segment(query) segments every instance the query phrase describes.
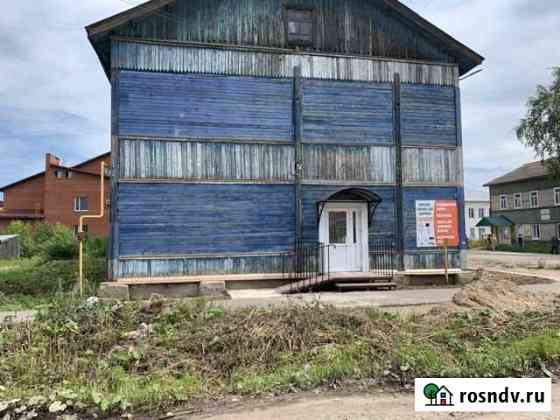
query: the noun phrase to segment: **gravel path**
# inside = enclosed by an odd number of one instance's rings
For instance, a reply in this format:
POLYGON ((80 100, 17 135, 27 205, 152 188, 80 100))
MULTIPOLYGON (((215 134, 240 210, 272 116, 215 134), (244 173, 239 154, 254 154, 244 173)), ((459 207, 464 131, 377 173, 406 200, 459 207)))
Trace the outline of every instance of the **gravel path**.
MULTIPOLYGON (((414 408, 413 395, 387 392, 341 396, 333 395, 309 396, 293 401, 270 401, 265 403, 251 402, 244 407, 230 410, 220 410, 219 414, 210 414, 188 417, 189 420, 335 420, 406 420, 410 419, 417 420, 439 419, 476 420, 531 420, 535 419, 560 420, 560 385, 553 385, 553 412, 544 414, 536 413, 490 413, 486 414, 474 413, 424 413, 414 414, 414 408)), ((177 420, 187 420, 187 417, 177 417, 177 420)))

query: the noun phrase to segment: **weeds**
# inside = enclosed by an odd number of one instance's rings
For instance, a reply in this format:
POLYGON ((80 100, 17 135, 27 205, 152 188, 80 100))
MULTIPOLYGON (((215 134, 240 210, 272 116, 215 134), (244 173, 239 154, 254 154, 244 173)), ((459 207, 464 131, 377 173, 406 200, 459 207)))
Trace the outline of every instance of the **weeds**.
POLYGON ((529 375, 540 370, 543 364, 553 367, 560 361, 560 311, 513 314, 508 318, 485 311, 417 315, 405 318, 370 310, 341 310, 316 303, 271 309, 250 309, 231 311, 209 306, 202 301, 178 305, 158 315, 150 315, 134 304, 107 304, 64 300, 57 300, 31 324, 3 326, 0 331, 0 377, 4 387, 0 399, 43 397, 48 404, 60 403, 67 406, 66 412, 95 413, 123 412, 129 410, 162 410, 189 403, 196 399, 214 397, 229 393, 252 394, 290 391, 340 383, 346 380, 373 379, 377 382, 401 385, 411 384, 414 377, 512 376, 529 375))

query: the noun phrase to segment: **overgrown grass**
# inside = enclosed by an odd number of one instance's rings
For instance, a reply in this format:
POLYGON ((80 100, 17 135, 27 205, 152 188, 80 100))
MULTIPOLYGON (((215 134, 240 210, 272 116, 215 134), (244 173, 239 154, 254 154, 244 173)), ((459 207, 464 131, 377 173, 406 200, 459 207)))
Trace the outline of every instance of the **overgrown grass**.
POLYGON ((157 316, 148 315, 134 304, 101 304, 55 301, 52 307, 31 324, 4 326, 0 331, 0 377, 4 386, 1 398, 28 398, 40 395, 72 405, 74 411, 105 413, 132 410, 164 410, 202 398, 215 397, 230 393, 253 394, 302 390, 349 380, 374 378, 380 382, 395 385, 412 384, 414 377, 485 377, 530 375, 540 371, 542 363, 554 368, 560 361, 560 310, 544 313, 526 313, 504 318, 487 311, 402 317, 372 310, 343 310, 317 304, 269 309, 249 309, 229 311, 209 306, 202 301, 178 306, 157 316))
MULTIPOLYGON (((28 297, 30 301, 39 298, 49 298, 56 294, 70 291, 78 278, 78 263, 74 260, 64 260, 46 261, 38 257, 32 258, 22 258, 5 262, 0 267, 0 309, 4 300, 14 302, 18 300, 25 301, 28 297)), ((94 289, 105 277, 105 259, 99 258, 87 257, 85 265, 85 276, 89 281, 90 286, 94 289)))

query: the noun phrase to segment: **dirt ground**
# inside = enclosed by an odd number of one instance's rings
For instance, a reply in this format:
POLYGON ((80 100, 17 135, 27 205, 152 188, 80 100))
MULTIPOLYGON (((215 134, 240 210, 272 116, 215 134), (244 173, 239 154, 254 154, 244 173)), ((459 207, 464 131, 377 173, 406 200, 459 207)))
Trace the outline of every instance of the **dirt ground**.
POLYGON ((540 254, 529 254, 501 252, 493 252, 473 250, 467 251, 467 266, 471 269, 493 269, 545 276, 555 280, 560 281, 560 256, 556 255, 540 254))
POLYGON ((402 420, 408 419, 423 420, 432 419, 507 420, 560 419, 560 385, 553 385, 553 411, 549 413, 489 413, 485 414, 477 413, 414 413, 414 399, 412 394, 377 392, 345 395, 335 394, 320 395, 306 394, 296 398, 292 397, 283 400, 241 403, 241 407, 223 410, 219 414, 215 413, 176 418, 182 420, 248 420, 402 420))

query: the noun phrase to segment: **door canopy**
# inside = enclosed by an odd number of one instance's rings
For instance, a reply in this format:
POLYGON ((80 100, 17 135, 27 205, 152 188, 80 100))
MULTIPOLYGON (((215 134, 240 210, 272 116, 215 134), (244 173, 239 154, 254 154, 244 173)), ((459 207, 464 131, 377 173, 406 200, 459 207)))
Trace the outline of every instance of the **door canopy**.
POLYGON ((360 202, 362 203, 366 203, 368 207, 368 226, 373 222, 373 217, 378 206, 382 201, 380 196, 366 189, 360 188, 347 188, 330 195, 324 199, 318 202, 318 219, 317 223, 319 223, 325 206, 327 202, 352 203, 360 202))

